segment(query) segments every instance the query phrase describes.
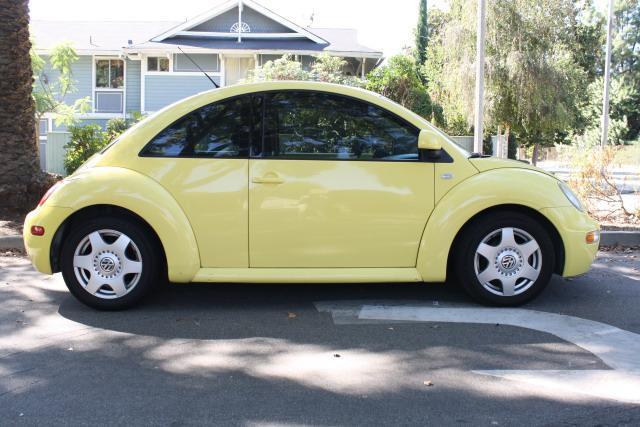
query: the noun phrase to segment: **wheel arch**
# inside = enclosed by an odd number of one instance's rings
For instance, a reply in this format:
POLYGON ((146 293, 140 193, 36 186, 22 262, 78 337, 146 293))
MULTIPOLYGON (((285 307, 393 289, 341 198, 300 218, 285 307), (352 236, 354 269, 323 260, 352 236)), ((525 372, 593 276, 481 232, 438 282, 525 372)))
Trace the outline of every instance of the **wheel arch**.
POLYGON ((60 258, 62 249, 62 245, 72 228, 77 224, 83 221, 102 216, 112 216, 128 220, 136 223, 147 231, 151 235, 163 258, 163 262, 166 269, 167 261, 166 252, 161 240, 154 228, 143 218, 135 212, 117 205, 101 204, 87 206, 76 211, 67 217, 56 231, 52 240, 50 254, 50 260, 53 273, 61 271, 60 258))
POLYGON ((565 252, 563 241, 560 234, 552 222, 540 212, 528 206, 516 204, 503 204, 490 207, 478 212, 466 221, 464 225, 457 232, 449 249, 447 257, 447 278, 450 277, 450 270, 453 264, 453 258, 457 248, 466 229, 479 219, 493 214, 499 212, 514 212, 526 215, 540 224, 548 232, 553 244, 555 259, 555 263, 553 272, 557 274, 562 274, 564 268, 565 252))
POLYGON ((153 179, 134 170, 116 167, 93 167, 68 179, 67 183, 54 193, 46 203, 52 206, 69 208, 73 211, 62 223, 54 235, 50 249, 50 258, 53 271, 59 270, 59 254, 60 244, 70 223, 91 215, 115 214, 127 217, 139 222, 152 231, 159 241, 166 260, 168 279, 175 282, 190 282, 200 268, 200 258, 198 244, 189 220, 181 207, 175 199, 166 189, 153 179))
POLYGON ((548 230, 553 241, 558 260, 553 272, 562 272, 565 260, 565 243, 555 221, 544 214, 544 208, 567 206, 569 203, 558 187, 556 179, 552 177, 534 170, 514 168, 503 168, 485 171, 468 178, 447 192, 435 206, 425 225, 417 254, 416 267, 425 282, 441 282, 446 280, 451 253, 455 250, 454 244, 466 227, 479 216, 489 214, 498 210, 511 210, 527 214, 539 222, 548 230))

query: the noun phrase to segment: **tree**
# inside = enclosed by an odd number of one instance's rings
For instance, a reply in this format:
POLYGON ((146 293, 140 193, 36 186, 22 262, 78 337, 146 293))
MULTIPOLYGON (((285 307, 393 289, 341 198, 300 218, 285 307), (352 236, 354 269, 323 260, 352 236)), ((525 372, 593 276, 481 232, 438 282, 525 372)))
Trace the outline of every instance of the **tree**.
MULTIPOLYGON (((551 145, 573 128, 578 112, 578 95, 586 90, 584 70, 578 66, 574 53, 578 9, 571 0, 543 0, 533 4, 528 0, 493 0, 488 3, 486 49, 485 118, 487 131, 514 130, 522 144, 537 148, 541 145, 551 145)), ((446 121, 464 117, 470 127, 473 116, 473 101, 475 49, 475 7, 469 7, 468 1, 452 0, 450 9, 441 20, 438 37, 430 37, 430 42, 439 43, 437 47, 429 47, 425 73, 439 76, 438 87, 430 83, 429 88, 444 108, 446 121), (431 57, 432 50, 437 53, 431 57)))
POLYGON ((433 107, 431 100, 424 85, 421 80, 415 60, 412 56, 399 54, 391 57, 386 64, 371 71, 368 75, 365 87, 369 90, 379 93, 400 104, 410 109, 420 115, 436 123, 443 122, 440 110, 433 107))
POLYGON ((615 5, 615 37, 613 41, 612 64, 612 79, 622 79, 621 84, 628 86, 631 90, 629 101, 626 105, 617 106, 612 102, 612 118, 628 117, 628 131, 625 139, 636 139, 640 134, 640 3, 636 0, 618 0, 615 5))
POLYGON ((37 121, 46 113, 54 113, 57 125, 72 126, 77 120, 77 114, 88 112, 91 102, 89 96, 75 100, 70 106, 65 101, 66 96, 77 91, 76 82, 73 78, 72 65, 78 60, 78 56, 72 45, 66 41, 53 48, 48 58, 50 73, 45 73, 46 61, 38 55, 33 47, 30 51, 32 67, 34 74, 33 96, 35 101, 37 121))
POLYGON ((29 52, 31 45, 28 27, 29 20, 28 11, 28 0, 0 0, 0 48, 3 53, 0 57, 0 92, 3 98, 0 110, 0 151, 2 158, 0 165, 0 206, 24 210, 33 207, 34 201, 41 196, 43 189, 47 184, 47 179, 40 169, 35 124, 35 105, 31 95, 33 77, 29 52))
POLYGON ((427 0, 420 0, 417 26, 415 30, 415 55, 417 63, 420 65, 424 64, 427 56, 428 34, 428 21, 427 0))

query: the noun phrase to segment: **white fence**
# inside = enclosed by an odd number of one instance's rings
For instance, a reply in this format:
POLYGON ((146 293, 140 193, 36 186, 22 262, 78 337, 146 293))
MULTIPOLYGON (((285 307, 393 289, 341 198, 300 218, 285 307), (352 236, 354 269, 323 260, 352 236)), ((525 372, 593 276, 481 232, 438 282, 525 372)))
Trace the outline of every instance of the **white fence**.
POLYGON ((65 176, 66 172, 64 166, 64 159, 66 152, 65 146, 70 140, 70 132, 48 132, 45 147, 45 171, 65 176))

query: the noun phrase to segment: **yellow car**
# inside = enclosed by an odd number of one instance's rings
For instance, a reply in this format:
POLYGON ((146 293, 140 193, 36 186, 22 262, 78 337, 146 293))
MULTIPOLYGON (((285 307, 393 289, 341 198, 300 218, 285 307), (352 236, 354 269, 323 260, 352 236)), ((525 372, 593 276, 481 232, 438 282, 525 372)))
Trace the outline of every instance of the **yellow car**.
POLYGON ((24 230, 25 247, 37 270, 49 274, 61 271, 69 290, 82 302, 98 309, 120 309, 133 305, 165 279, 175 282, 327 283, 332 282, 443 282, 453 277, 476 299, 485 303, 508 306, 527 302, 544 289, 553 273, 572 276, 587 272, 598 248, 599 225, 587 216, 575 195, 559 179, 524 163, 469 154, 421 117, 382 96, 360 89, 316 82, 271 82, 232 86, 196 95, 169 106, 131 128, 74 173, 48 191, 37 208, 28 215, 24 230))

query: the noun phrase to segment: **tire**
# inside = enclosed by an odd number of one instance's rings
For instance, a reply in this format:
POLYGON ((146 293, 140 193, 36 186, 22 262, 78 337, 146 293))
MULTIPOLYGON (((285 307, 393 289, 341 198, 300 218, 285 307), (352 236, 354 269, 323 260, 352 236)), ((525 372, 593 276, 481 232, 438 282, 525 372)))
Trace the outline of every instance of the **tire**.
POLYGON ((61 269, 64 280, 70 292, 81 302, 93 308, 101 310, 120 310, 132 307, 146 295, 161 281, 164 270, 161 252, 155 240, 144 227, 133 221, 117 217, 101 217, 87 220, 78 224, 74 224, 72 230, 66 238, 61 251, 61 269))
POLYGON ((463 229, 460 240, 456 246, 454 256, 454 272, 458 282, 472 298, 481 303, 496 306, 515 306, 526 303, 536 297, 548 284, 554 269, 555 261, 554 247, 550 235, 544 227, 533 218, 519 212, 504 211, 485 215, 475 220, 463 229))

